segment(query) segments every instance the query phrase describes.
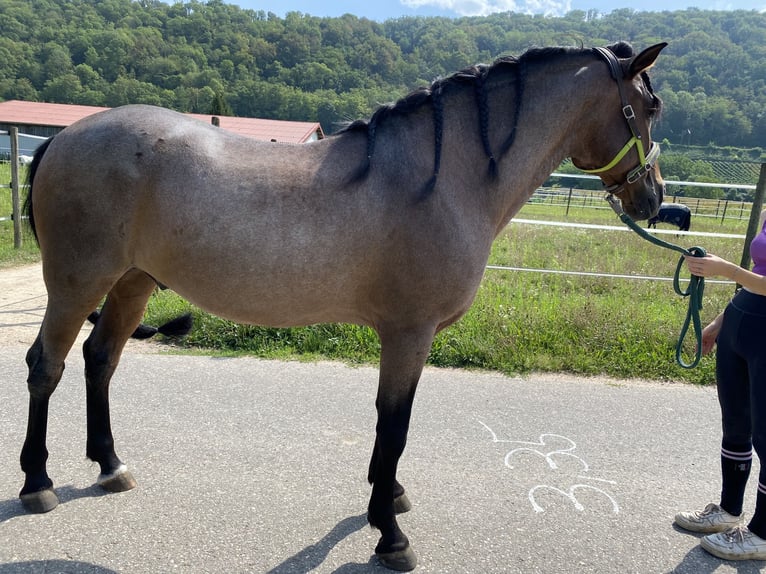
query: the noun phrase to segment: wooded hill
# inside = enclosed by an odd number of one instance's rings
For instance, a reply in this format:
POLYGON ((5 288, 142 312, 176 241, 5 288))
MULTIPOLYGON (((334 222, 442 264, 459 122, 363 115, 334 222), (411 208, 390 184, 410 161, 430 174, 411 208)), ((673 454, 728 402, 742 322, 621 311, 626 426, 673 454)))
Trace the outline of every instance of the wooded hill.
MULTIPOLYGON (((419 86, 477 62, 489 63, 500 55, 519 54, 533 45, 603 45, 626 39, 639 50, 660 41, 670 42, 653 74, 653 83, 667 106, 654 138, 680 145, 764 148, 766 139, 766 14, 750 11, 715 11, 634 12, 627 8, 607 13, 574 11, 561 18, 510 13, 458 19, 409 17, 378 23, 348 15, 338 18, 320 18, 293 12, 282 18, 268 12, 247 10, 216 0, 168 4, 150 0, 0 0, 0 98, 110 106, 139 102, 156 104, 183 111, 231 114, 276 119, 320 121, 328 134, 340 123, 369 115, 378 104, 391 101, 419 86)), ((736 150, 732 155, 754 162, 763 155, 763 149, 736 150)))

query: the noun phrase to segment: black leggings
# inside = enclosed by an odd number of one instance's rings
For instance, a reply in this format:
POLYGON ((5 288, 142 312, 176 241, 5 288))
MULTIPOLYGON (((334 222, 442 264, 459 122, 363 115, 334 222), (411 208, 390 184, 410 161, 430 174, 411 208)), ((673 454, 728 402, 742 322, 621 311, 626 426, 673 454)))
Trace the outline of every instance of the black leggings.
POLYGON ((766 296, 755 295, 742 288, 726 308, 721 329, 717 341, 716 368, 719 400, 722 412, 724 441, 740 444, 752 441, 754 447, 760 458, 766 461, 766 296))
MULTIPOLYGON (((757 295, 741 289, 726 308, 721 329, 717 341, 716 367, 718 396, 721 409, 723 434, 722 454, 725 458, 732 453, 743 455, 752 446, 762 463, 759 479, 759 492, 753 526, 759 536, 766 535, 766 507, 763 494, 766 487, 766 296, 757 295)), ((730 479, 724 466, 723 479, 723 492, 727 492, 727 484, 737 480, 730 479)), ((735 488, 740 506, 744 483, 741 488, 735 488)))

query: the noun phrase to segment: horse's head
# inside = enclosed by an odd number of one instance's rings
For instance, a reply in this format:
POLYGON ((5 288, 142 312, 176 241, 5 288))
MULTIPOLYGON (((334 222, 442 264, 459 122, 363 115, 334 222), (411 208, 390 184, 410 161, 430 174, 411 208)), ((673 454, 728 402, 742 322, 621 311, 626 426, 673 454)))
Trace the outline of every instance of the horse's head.
POLYGON ((651 47, 632 58, 632 49, 626 44, 619 44, 611 48, 595 48, 596 52, 607 64, 613 80, 601 98, 599 107, 593 113, 598 116, 594 125, 597 132, 587 139, 587 148, 581 151, 579 157, 572 157, 573 163, 585 172, 599 175, 608 193, 619 197, 625 212, 635 219, 648 219, 656 214, 663 199, 665 187, 656 161, 660 153, 659 145, 651 140, 651 125, 661 108, 661 102, 654 92, 646 72, 654 63, 660 52, 668 44, 662 43, 651 47))

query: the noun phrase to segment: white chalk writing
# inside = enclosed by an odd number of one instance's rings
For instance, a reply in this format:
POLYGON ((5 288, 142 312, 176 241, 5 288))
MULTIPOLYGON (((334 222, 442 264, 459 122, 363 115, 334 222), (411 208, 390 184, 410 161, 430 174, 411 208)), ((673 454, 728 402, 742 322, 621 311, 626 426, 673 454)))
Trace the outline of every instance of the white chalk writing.
MULTIPOLYGON (((577 446, 573 440, 565 436, 552 433, 545 433, 540 435, 537 441, 526 441, 502 439, 484 422, 478 421, 490 434, 493 442, 513 445, 517 445, 505 454, 504 463, 507 468, 514 470, 513 459, 519 455, 526 454, 538 456, 546 462, 551 471, 560 471, 559 461, 563 458, 575 460, 581 468, 582 472, 587 474, 591 469, 586 461, 574 452, 577 446)), ((535 512, 545 512, 544 508, 538 501, 538 492, 546 491, 560 494, 565 500, 569 500, 577 511, 582 511, 586 509, 576 495, 576 491, 592 491, 604 496, 611 502, 613 514, 619 513, 619 507, 614 497, 601 488, 588 484, 578 482, 566 488, 561 488, 547 484, 538 484, 531 487, 528 493, 528 498, 535 512)), ((615 481, 604 479, 582 474, 575 477, 581 480, 612 485, 616 485, 615 481)), ((553 478, 569 478, 562 472, 554 473, 553 478)))

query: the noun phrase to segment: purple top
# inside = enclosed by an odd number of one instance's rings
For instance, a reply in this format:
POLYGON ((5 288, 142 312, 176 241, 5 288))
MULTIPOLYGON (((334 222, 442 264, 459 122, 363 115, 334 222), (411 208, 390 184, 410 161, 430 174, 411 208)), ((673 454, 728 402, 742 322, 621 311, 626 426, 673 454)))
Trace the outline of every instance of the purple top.
POLYGON ((753 262, 753 266, 752 271, 757 274, 762 275, 766 275, 766 221, 764 221, 764 225, 761 231, 752 241, 750 247, 750 255, 753 262))

